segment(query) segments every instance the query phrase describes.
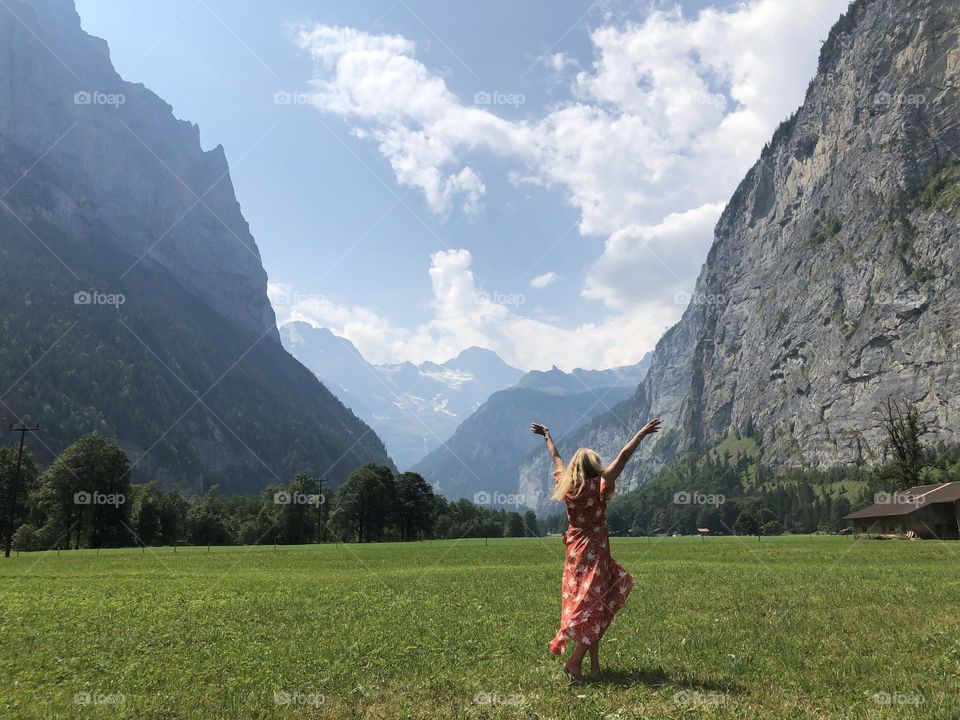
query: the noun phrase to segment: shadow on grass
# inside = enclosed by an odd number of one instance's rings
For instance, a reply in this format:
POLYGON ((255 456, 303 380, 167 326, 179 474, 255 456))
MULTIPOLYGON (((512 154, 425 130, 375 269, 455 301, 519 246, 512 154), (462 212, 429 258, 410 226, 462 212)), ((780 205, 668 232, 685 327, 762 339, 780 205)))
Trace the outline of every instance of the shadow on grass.
POLYGON ((627 687, 638 685, 645 685, 656 688, 671 686, 690 690, 705 691, 732 694, 739 694, 743 691, 733 680, 701 680, 695 677, 671 676, 660 668, 642 668, 630 669, 606 668, 599 679, 591 682, 591 684, 627 687))

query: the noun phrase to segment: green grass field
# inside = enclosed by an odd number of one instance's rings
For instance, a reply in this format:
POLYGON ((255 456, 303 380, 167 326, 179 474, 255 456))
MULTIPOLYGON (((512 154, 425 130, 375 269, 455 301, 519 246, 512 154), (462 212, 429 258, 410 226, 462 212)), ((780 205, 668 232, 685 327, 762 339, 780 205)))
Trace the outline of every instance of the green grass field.
POLYGON ((545 650, 558 622, 562 545, 555 538, 336 546, 125 550, 24 554, 0 563, 0 718, 452 718, 958 718, 960 710, 960 543, 859 541, 841 537, 719 538, 613 539, 613 553, 636 577, 637 587, 603 643, 606 678, 597 684, 569 687, 561 680, 560 661, 545 650))

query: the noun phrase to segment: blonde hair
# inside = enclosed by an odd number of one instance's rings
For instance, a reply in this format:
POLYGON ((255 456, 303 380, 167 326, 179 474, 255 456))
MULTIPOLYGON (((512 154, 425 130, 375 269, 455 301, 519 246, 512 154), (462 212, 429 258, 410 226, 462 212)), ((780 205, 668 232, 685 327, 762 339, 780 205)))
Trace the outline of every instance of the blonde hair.
POLYGON ((588 480, 600 476, 604 470, 604 466, 596 452, 588 448, 580 448, 576 452, 560 477, 551 496, 554 500, 563 501, 567 495, 576 496, 580 494, 588 480))

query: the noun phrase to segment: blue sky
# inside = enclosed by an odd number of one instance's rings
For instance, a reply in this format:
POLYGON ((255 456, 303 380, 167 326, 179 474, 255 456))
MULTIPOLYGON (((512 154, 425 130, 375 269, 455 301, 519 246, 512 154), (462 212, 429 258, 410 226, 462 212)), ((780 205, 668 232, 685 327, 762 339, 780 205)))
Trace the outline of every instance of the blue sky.
POLYGON ((371 0, 345 2, 176 0, 159 3, 76 0, 85 30, 108 40, 115 66, 125 79, 145 84, 172 105, 177 116, 199 124, 204 148, 224 144, 237 194, 259 245, 279 318, 305 319, 351 339, 372 362, 444 360, 470 345, 489 347, 522 369, 604 367, 637 361, 684 309, 721 208, 774 129, 800 102, 815 68, 820 42, 846 5, 846 0, 758 0, 739 4, 533 1, 466 3, 371 0))

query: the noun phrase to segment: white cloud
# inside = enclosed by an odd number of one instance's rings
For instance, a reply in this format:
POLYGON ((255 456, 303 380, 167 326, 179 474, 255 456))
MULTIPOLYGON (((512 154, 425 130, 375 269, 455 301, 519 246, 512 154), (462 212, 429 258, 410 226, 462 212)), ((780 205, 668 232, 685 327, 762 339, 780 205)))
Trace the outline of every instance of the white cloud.
POLYGON ((570 69, 578 67, 580 63, 574 58, 572 58, 563 52, 558 52, 547 56, 544 60, 545 64, 557 73, 562 73, 570 69))
POLYGON ((536 288, 544 288, 556 281, 560 276, 555 272, 548 272, 533 278, 530 283, 531 287, 536 288))
POLYGON ((484 110, 463 105, 447 88, 443 80, 414 58, 415 44, 399 36, 373 35, 349 28, 318 25, 300 30, 297 41, 315 60, 317 71, 312 83, 314 88, 313 102, 318 109, 344 116, 354 122, 359 135, 376 139, 380 151, 389 162, 400 184, 421 190, 431 211, 438 214, 446 213, 462 195, 461 207, 469 213, 478 211, 486 188, 473 169, 461 163, 460 155, 480 147, 507 154, 521 152, 526 131, 484 110))
POLYGON ((815 71, 819 41, 846 6, 848 0, 753 0, 728 11, 706 10, 690 20, 675 12, 656 12, 639 24, 599 28, 590 35, 597 54, 593 69, 579 73, 574 85, 575 101, 548 114, 535 127, 543 152, 533 173, 566 189, 570 202, 580 210, 582 234, 611 234, 631 224, 656 224, 668 215, 727 200, 741 177, 754 161, 776 126, 802 102, 804 90, 815 71))
MULTIPOLYGON (((415 58, 416 45, 405 38, 321 25, 300 30, 299 44, 317 60, 316 107, 348 118, 377 140, 401 184, 420 188, 433 212, 447 212, 455 196, 466 194, 466 205, 475 209, 486 188, 473 169, 461 164, 463 155, 480 149, 517 160, 526 168, 527 179, 560 187, 582 214, 581 231, 586 234, 610 234, 630 224, 650 224, 671 213, 725 200, 779 122, 796 108, 815 69, 819 41, 848 0, 754 0, 724 11, 707 9, 691 20, 676 12, 654 12, 639 24, 600 27, 590 35, 597 54, 592 69, 579 73, 573 86, 574 100, 533 121, 507 121, 487 108, 465 105, 447 87, 443 79, 415 58)), ((565 54, 551 55, 549 63, 567 65, 565 54)))
MULTIPOLYGON (((449 90, 441 76, 416 59, 416 44, 405 38, 321 25, 300 29, 299 44, 316 60, 315 101, 317 108, 343 117, 359 136, 375 139, 401 185, 418 189, 432 212, 443 215, 458 207, 470 214, 481 211, 486 184, 467 160, 482 151, 509 160, 508 180, 515 184, 530 183, 558 189, 579 212, 582 235, 606 236, 603 254, 586 270, 583 296, 603 303, 614 315, 599 325, 567 330, 475 302, 469 254, 434 255, 432 268, 437 317, 396 345, 401 356, 451 355, 468 344, 485 344, 527 367, 539 366, 543 348, 576 341, 594 359, 618 355, 620 361, 636 360, 653 345, 664 326, 680 317, 673 295, 691 289, 721 209, 778 124, 797 107, 815 70, 819 43, 849 0, 748 0, 728 10, 708 9, 689 19, 677 11, 652 13, 641 23, 596 28, 590 35, 596 54, 592 67, 576 73, 570 100, 530 120, 504 120, 491 111, 496 107, 467 105, 449 90), (447 303, 465 314, 450 315, 447 303), (444 350, 427 349, 435 341, 444 350)), ((559 52, 544 61, 556 71, 569 69, 571 59, 559 52)), ((548 273, 530 283, 536 288, 549 284, 548 273)), ((376 326, 370 317, 354 327, 376 326)))
MULTIPOLYGON (((709 203, 683 213, 673 213, 656 225, 630 225, 612 234, 606 241, 603 256, 588 270, 583 295, 588 298, 601 300, 609 307, 624 311, 644 302, 673 303, 675 295, 691 290, 691 278, 695 277, 708 250, 713 228, 723 210, 724 203, 709 203)), ((678 315, 684 307, 676 307, 678 315)))
MULTIPOLYGON (((432 318, 412 331, 396 327, 368 308, 336 304, 323 297, 293 294, 287 286, 284 298, 293 298, 287 313, 275 307, 282 321, 301 320, 327 328, 352 342, 369 361, 377 363, 408 361, 418 363, 428 360, 441 363, 471 345, 489 348, 517 367, 546 369, 555 364, 568 371, 576 367, 603 368, 636 362, 635 344, 623 342, 628 338, 650 348, 673 319, 673 311, 655 303, 639 304, 627 313, 611 316, 599 324, 589 323, 571 328, 564 328, 519 314, 522 307, 495 300, 499 295, 486 293, 478 286, 471 270, 472 256, 466 249, 440 251, 432 255, 429 275, 432 286, 432 318)), ((274 290, 273 297, 282 297, 274 290)))
POLYGON ((396 347, 403 344, 410 333, 394 326, 387 320, 372 310, 361 306, 341 304, 321 294, 310 294, 297 292, 290 285, 282 283, 268 283, 268 294, 277 316, 278 325, 293 321, 305 321, 315 326, 329 328, 336 334, 351 340, 369 361, 382 363, 394 361, 396 347))

